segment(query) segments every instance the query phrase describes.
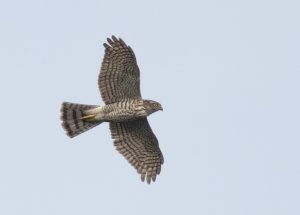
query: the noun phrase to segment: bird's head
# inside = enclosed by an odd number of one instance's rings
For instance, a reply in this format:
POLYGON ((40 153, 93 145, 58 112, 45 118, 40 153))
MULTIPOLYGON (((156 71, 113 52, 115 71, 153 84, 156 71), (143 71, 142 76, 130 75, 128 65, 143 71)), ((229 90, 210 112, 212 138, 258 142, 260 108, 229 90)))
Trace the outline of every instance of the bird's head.
POLYGON ((148 114, 149 114, 153 113, 159 110, 161 110, 162 112, 163 109, 160 103, 159 103, 155 101, 149 100, 145 100, 143 101, 144 107, 145 107, 148 114))

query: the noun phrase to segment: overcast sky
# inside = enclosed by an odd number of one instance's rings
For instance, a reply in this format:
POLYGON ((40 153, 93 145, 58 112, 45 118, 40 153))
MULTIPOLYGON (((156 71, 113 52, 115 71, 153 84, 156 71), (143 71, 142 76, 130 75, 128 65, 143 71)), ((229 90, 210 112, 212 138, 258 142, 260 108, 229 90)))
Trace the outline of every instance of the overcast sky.
POLYGON ((0 94, 1 98, 0 143, 0 214, 7 215, 71 215, 128 214, 134 215, 173 214, 238 215, 300 215, 300 46, 300 1, 259 0, 245 1, 230 0, 196 1, 153 0, 149 1, 77 1, 55 0, 49 1, 17 0, 0 2, 0 94), (112 34, 122 38, 135 52, 141 72, 141 87, 143 98, 159 101, 165 110, 149 116, 150 124, 159 141, 165 160, 161 173, 154 184, 142 183, 134 168, 114 149, 107 123, 103 124, 73 139, 66 136, 61 126, 59 109, 62 102, 67 101, 88 104, 102 104, 97 84, 97 79, 104 52, 103 42, 112 34))

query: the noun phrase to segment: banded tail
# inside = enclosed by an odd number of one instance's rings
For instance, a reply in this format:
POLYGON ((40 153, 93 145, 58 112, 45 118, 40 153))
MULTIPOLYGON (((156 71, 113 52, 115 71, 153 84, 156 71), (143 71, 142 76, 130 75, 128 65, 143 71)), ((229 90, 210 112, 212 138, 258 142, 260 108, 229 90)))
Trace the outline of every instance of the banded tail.
POLYGON ((88 110, 98 107, 99 106, 93 105, 86 105, 73 103, 63 102, 62 104, 61 111, 61 115, 62 125, 65 130, 67 135, 72 138, 96 126, 100 124, 102 122, 100 121, 94 121, 82 119, 85 117, 85 111, 88 110))

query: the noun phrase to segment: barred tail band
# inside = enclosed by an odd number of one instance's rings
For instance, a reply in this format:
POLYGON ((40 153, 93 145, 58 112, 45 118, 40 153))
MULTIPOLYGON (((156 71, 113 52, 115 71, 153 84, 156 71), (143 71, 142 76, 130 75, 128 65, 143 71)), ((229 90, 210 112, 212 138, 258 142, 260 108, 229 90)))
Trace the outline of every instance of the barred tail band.
POLYGON ((99 106, 91 105, 87 105, 72 103, 67 102, 63 102, 62 104, 61 111, 61 115, 62 125, 65 130, 67 135, 72 138, 100 124, 102 122, 98 121, 89 121, 82 119, 86 110, 90 110, 91 109, 96 108, 99 106))

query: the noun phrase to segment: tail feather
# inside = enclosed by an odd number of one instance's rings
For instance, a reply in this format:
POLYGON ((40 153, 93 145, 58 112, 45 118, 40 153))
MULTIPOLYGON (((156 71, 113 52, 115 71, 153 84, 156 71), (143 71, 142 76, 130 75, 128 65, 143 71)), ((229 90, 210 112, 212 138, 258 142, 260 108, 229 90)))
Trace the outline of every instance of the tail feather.
POLYGON ((100 124, 102 122, 98 121, 89 121, 81 119, 84 115, 85 111, 88 110, 98 107, 99 106, 93 105, 87 105, 64 102, 62 104, 61 111, 61 115, 62 125, 65 130, 67 135, 72 138, 100 124))

